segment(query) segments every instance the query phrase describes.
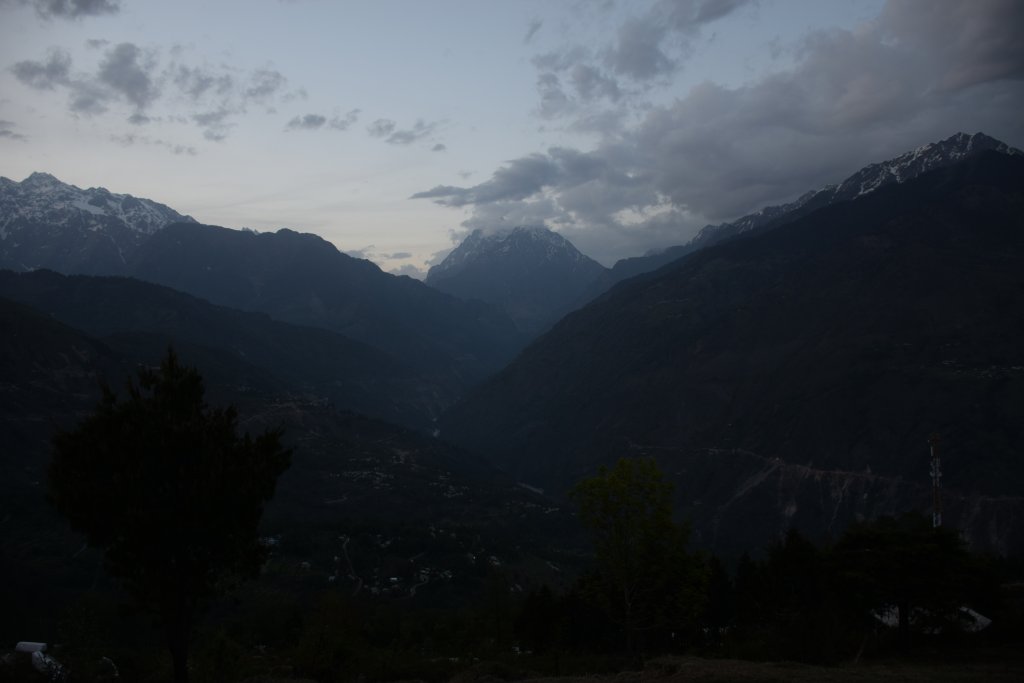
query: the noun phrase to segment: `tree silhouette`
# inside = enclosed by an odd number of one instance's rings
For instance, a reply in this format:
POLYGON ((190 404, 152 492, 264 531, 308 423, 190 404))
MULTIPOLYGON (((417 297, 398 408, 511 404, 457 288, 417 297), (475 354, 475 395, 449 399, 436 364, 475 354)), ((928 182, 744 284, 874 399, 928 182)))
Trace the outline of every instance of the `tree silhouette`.
POLYGON ((84 534, 89 544, 103 551, 109 572, 122 580, 135 599, 158 615, 164 627, 177 681, 186 681, 189 639, 194 622, 209 601, 239 580, 256 574, 265 556, 256 533, 265 502, 272 497, 278 476, 290 465, 290 451, 281 447, 281 431, 268 431, 254 438, 236 433, 237 419, 235 408, 211 409, 205 404, 202 378, 195 368, 182 366, 171 349, 157 370, 140 369, 137 384, 130 382, 124 401, 106 386, 95 412, 73 429, 56 434, 49 472, 50 499, 76 530, 84 534))
POLYGON ((850 526, 834 550, 834 557, 845 592, 861 606, 880 612, 897 609, 900 639, 904 647, 910 643, 911 629, 916 619, 926 629, 940 629, 956 626, 961 616, 960 609, 984 588, 983 583, 985 578, 956 531, 946 528, 933 528, 930 520, 919 514, 906 514, 898 518, 886 517, 850 526))
POLYGON ((664 481, 655 461, 649 458, 623 458, 612 468, 602 467, 597 475, 579 483, 571 493, 578 506, 581 520, 593 537, 598 567, 589 584, 590 591, 614 621, 622 626, 630 654, 636 654, 639 634, 655 629, 687 627, 696 617, 703 603, 705 578, 702 564, 685 552, 690 530, 672 520, 672 485, 664 481))

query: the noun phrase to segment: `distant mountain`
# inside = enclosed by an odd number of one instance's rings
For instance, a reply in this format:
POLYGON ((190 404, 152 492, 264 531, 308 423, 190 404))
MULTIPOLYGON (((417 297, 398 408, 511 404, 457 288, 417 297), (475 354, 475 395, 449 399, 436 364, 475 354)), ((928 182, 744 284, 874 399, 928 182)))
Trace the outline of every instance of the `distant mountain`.
POLYGON ((1024 462, 1019 457, 1024 438, 1024 345, 1024 157, 988 151, 901 183, 889 183, 848 202, 832 204, 772 230, 756 231, 705 249, 648 276, 623 283, 555 326, 504 370, 445 414, 440 422, 442 437, 483 453, 529 483, 558 491, 620 456, 654 454, 677 485, 678 512, 691 518, 703 545, 727 552, 758 548, 793 525, 818 538, 837 533, 853 519, 914 508, 929 510, 927 438, 937 432, 944 460, 947 522, 962 529, 975 546, 1018 553, 1024 550, 1024 462))
POLYGON ((262 400, 269 395, 290 395, 328 401, 336 407, 424 429, 445 404, 438 397, 445 393, 410 367, 376 349, 321 328, 298 326, 274 320, 265 315, 224 308, 168 288, 128 278, 60 275, 51 271, 21 273, 0 270, 0 295, 92 336, 110 348, 130 358, 159 358, 170 344, 208 366, 208 378, 217 393, 236 401, 254 396, 262 400))
POLYGON ((110 192, 103 188, 82 189, 62 182, 47 173, 34 173, 20 183, 0 176, 0 267, 20 271, 47 268, 67 273, 106 274, 123 274, 133 253, 145 239, 170 223, 195 221, 190 217, 178 213, 166 206, 150 200, 110 192))
POLYGON ((255 233, 181 222, 158 231, 140 248, 130 263, 130 272, 140 278, 170 287, 227 307, 266 313, 279 320, 333 330, 382 350, 446 387, 442 401, 505 365, 521 347, 524 339, 507 316, 482 302, 465 302, 412 279, 386 274, 371 262, 346 255, 320 237, 284 229, 274 233, 255 233))
POLYGON ((763 230, 788 222, 826 206, 860 197, 883 187, 908 181, 923 173, 945 167, 987 151, 992 151, 1010 155, 1023 155, 1021 151, 980 132, 972 135, 960 132, 944 140, 927 144, 889 160, 864 167, 838 184, 807 192, 795 201, 782 205, 768 206, 729 223, 705 226, 688 244, 672 247, 646 256, 623 259, 614 264, 606 286, 643 273, 652 271, 686 255, 742 234, 763 230))
POLYGON ((431 268, 426 278, 427 285, 463 299, 476 299, 498 306, 506 312, 523 332, 533 336, 545 330, 565 314, 579 305, 581 296, 607 271, 603 266, 581 253, 564 237, 543 227, 518 227, 491 235, 476 229, 439 264, 431 268))

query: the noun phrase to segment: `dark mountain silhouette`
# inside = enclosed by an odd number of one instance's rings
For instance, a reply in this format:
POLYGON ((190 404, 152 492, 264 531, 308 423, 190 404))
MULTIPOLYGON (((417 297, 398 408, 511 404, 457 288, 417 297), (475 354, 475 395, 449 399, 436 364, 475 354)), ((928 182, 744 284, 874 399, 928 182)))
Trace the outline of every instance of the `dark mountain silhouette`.
POLYGON ((457 390, 483 378, 505 364, 523 344, 510 319, 483 303, 463 301, 437 291, 414 279, 386 274, 369 261, 349 257, 318 236, 283 229, 275 233, 258 234, 184 222, 161 229, 140 248, 130 269, 137 277, 201 297, 217 304, 243 310, 264 312, 278 320, 330 329, 382 350, 457 390))
POLYGON ((567 239, 543 227, 517 227, 511 230, 490 234, 475 230, 439 264, 430 269, 425 282, 435 288, 463 299, 477 299, 494 305, 505 311, 523 332, 532 337, 546 330, 567 312, 577 307, 580 299, 607 270, 600 264, 579 252, 567 239))
POLYGON ((811 213, 825 206, 858 198, 883 187, 908 181, 923 173, 945 167, 989 150, 1019 156, 1022 152, 982 133, 970 134, 959 132, 944 140, 927 144, 889 160, 868 165, 853 174, 840 183, 809 191, 794 201, 785 204, 765 207, 732 222, 705 226, 698 235, 686 244, 674 246, 648 255, 623 259, 614 264, 606 280, 606 286, 643 273, 652 271, 687 255, 743 234, 769 229, 811 213))
POLYGON ((430 383, 409 366, 378 350, 331 331, 279 322, 264 314, 244 312, 221 307, 165 287, 128 278, 75 276, 63 276, 48 270, 26 273, 0 272, 0 295, 21 303, 103 341, 105 345, 134 358, 159 358, 169 343, 188 351, 211 370, 209 379, 233 400, 251 393, 302 394, 331 401, 334 406, 426 429, 441 407, 444 390, 430 383))
MULTIPOLYGON (((5 620, 31 632, 43 614, 56 614, 86 591, 108 591, 112 584, 103 575, 100 556, 88 549, 46 500, 46 470, 55 429, 71 427, 96 408, 102 382, 120 392, 139 364, 154 365, 167 352, 149 339, 165 344, 169 335, 146 335, 130 331, 160 321, 186 320, 197 328, 173 336, 182 363, 198 365, 212 405, 238 405, 242 428, 252 433, 283 426, 287 443, 295 449, 291 467, 281 479, 263 524, 276 558, 286 557, 289 567, 306 561, 305 585, 327 586, 329 579, 348 593, 382 593, 403 599, 462 600, 478 591, 494 561, 549 582, 558 579, 551 560, 561 563, 568 540, 577 542, 574 520, 557 505, 479 459, 421 433, 337 409, 311 393, 308 386, 288 383, 300 370, 284 379, 240 357, 262 354, 278 343, 296 354, 317 355, 317 343, 295 339, 303 330, 258 315, 226 310, 161 287, 119 278, 62 277, 49 271, 29 274, 2 273, 3 289, 52 307, 45 313, 0 296, 0 445, 0 577, 5 587, 5 620), (199 327, 223 325, 237 331, 238 341, 226 351, 194 342, 199 327), (105 335, 102 340, 58 321, 56 317, 71 317, 105 335), (261 345, 254 335, 270 337, 261 345)), ((355 342, 333 349, 341 364, 361 362, 355 342)), ((201 338, 209 344, 224 328, 210 330, 201 338)), ((322 338, 339 337, 334 333, 313 329, 322 338)), ((307 358, 310 371, 322 359, 307 358)))
POLYGON ((754 549, 794 524, 817 537, 840 530, 850 519, 929 505, 927 438, 937 432, 945 459, 948 523, 961 527, 976 545, 1003 550, 1024 548, 1020 520, 1024 512, 1024 463, 1018 456, 1024 437, 1024 351, 1019 341, 1024 330, 1024 157, 987 151, 906 182, 882 187, 853 201, 835 203, 789 223, 710 247, 647 276, 621 284, 587 307, 566 317, 504 370, 442 417, 441 436, 486 454, 524 480, 559 491, 605 462, 636 453, 655 454, 678 483, 680 511, 692 517, 701 541, 718 549, 754 549))

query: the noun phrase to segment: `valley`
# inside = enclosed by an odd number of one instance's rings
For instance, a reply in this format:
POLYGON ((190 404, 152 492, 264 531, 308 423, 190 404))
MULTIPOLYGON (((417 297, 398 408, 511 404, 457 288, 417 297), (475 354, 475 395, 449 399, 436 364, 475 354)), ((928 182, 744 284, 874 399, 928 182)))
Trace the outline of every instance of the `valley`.
MULTIPOLYGON (((512 641, 512 609, 553 588, 568 611, 594 561, 569 490, 622 458, 654 460, 673 489, 672 515, 687 528, 694 557, 721 559, 733 572, 744 557, 766 558, 794 532, 827 549, 857 524, 932 510, 927 441, 936 434, 943 457, 943 520, 974 552, 1018 559, 1024 547, 1024 469, 1019 457, 1024 401, 1024 268, 1024 154, 984 135, 958 135, 856 173, 847 181, 726 225, 709 226, 688 244, 604 268, 551 229, 527 225, 491 235, 475 231, 421 282, 385 273, 371 262, 348 256, 320 237, 284 229, 264 234, 204 225, 163 205, 99 189, 81 190, 42 173, 0 184, 0 372, 3 581, 14 588, 2 635, 11 641, 27 630, 53 632, 65 606, 84 591, 117 594, 98 557, 47 505, 46 482, 53 433, 71 428, 94 408, 104 385, 119 393, 139 367, 154 367, 170 346, 203 375, 210 405, 236 405, 245 432, 281 428, 294 455, 263 518, 260 536, 269 554, 255 602, 275 611, 291 599, 309 609, 328 598, 423 629, 432 620, 484 619, 493 606, 495 622, 474 634, 494 646, 512 641)), ((763 670, 742 671, 737 680, 762 680, 763 670)), ((595 626, 590 643, 611 638, 595 626)))

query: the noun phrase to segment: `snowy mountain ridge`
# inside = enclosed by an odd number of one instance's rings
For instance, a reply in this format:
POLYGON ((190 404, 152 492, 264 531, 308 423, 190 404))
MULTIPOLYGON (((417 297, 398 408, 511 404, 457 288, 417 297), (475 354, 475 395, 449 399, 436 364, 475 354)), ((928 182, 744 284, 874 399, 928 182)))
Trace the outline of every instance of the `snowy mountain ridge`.
POLYGON ((865 166, 841 182, 810 191, 790 203, 765 207, 731 222, 705 226, 686 246, 702 247, 764 226, 787 214, 807 206, 817 208, 865 195, 887 185, 905 182, 927 172, 950 165, 983 151, 993 151, 1010 155, 1023 155, 1023 152, 983 133, 970 134, 959 132, 944 140, 928 143, 891 159, 865 166))
POLYGON ((169 224, 179 222, 197 222, 190 216, 180 214, 167 206, 151 200, 110 192, 103 187, 84 189, 62 182, 48 173, 34 172, 20 183, 0 176, 0 239, 6 239, 8 227, 21 220, 57 225, 79 224, 80 228, 94 231, 103 229, 105 222, 100 217, 118 220, 134 232, 150 235, 169 224))

